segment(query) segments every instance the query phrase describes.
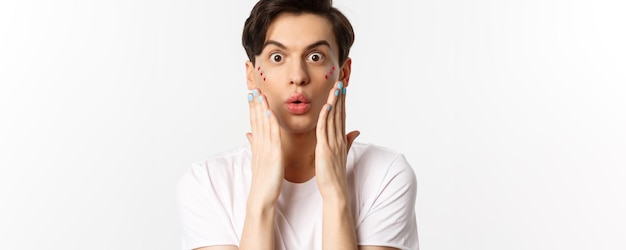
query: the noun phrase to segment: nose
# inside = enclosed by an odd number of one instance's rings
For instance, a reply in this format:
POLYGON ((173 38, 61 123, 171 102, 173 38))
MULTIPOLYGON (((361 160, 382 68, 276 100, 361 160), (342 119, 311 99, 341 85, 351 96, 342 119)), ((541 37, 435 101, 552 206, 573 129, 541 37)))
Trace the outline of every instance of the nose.
POLYGON ((304 62, 300 60, 294 62, 290 65, 289 76, 290 84, 303 85, 305 85, 309 83, 309 81, 308 70, 306 66, 306 62, 304 62))

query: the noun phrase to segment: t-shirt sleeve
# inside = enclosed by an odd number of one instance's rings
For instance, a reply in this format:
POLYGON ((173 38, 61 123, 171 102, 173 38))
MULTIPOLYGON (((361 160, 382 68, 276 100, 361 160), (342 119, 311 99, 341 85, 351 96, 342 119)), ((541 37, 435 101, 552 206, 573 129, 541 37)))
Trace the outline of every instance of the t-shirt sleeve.
POLYGON ((238 241, 229 216, 220 200, 216 189, 211 180, 209 172, 205 166, 194 164, 179 180, 177 193, 179 212, 182 225, 182 249, 187 250, 205 246, 224 245, 238 245, 238 241))
POLYGON ((405 250, 415 250, 419 249, 418 244, 417 225, 415 211, 415 206, 417 190, 417 182, 415 174, 412 168, 403 155, 399 155, 391 163, 386 171, 380 172, 384 178, 378 183, 370 183, 378 186, 371 201, 371 205, 363 213, 360 217, 357 227, 357 236, 359 240, 359 245, 372 245, 393 247, 405 250))

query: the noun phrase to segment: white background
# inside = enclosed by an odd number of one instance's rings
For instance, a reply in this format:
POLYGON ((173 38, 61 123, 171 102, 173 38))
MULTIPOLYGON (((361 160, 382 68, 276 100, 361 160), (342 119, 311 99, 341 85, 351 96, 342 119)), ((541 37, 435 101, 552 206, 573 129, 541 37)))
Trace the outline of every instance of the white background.
MULTIPOLYGON (((419 182, 417 211, 421 249, 534 249, 626 249, 626 155, 626 16, 623 1, 489 0, 399 1, 343 1, 334 2, 353 22, 357 37, 352 51, 353 73, 348 93, 348 128, 362 130, 359 141, 376 143, 403 152, 414 167, 419 182)), ((255 1, 31 1, 0 1, 0 249, 179 249, 180 231, 175 196, 176 181, 190 164, 222 150, 247 143, 248 117, 244 71, 245 54, 240 42, 243 23, 255 1)))

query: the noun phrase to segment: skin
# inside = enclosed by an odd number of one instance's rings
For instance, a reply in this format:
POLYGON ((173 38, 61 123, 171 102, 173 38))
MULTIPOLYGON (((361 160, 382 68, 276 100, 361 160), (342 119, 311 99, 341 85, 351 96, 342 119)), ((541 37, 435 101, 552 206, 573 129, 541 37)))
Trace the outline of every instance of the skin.
POLYGON ((260 55, 256 56, 254 66, 249 60, 246 64, 247 88, 252 92, 249 97, 251 132, 247 134, 252 150, 252 179, 242 237, 239 248, 235 246, 217 246, 198 248, 203 250, 274 249, 274 207, 280 194, 283 178, 296 183, 304 182, 315 176, 323 202, 322 249, 362 249, 375 250, 396 248, 376 246, 357 246, 356 237, 345 170, 349 148, 359 132, 345 133, 345 88, 350 84, 351 58, 339 63, 338 51, 331 25, 327 19, 313 14, 296 14, 282 13, 269 26, 266 37, 266 45, 260 55), (295 115, 288 111, 285 102, 294 93, 304 94, 311 102, 311 108, 304 114, 295 115), (329 70, 333 65, 336 69, 329 75, 329 70), (262 77, 258 71, 259 66, 264 73, 262 77))

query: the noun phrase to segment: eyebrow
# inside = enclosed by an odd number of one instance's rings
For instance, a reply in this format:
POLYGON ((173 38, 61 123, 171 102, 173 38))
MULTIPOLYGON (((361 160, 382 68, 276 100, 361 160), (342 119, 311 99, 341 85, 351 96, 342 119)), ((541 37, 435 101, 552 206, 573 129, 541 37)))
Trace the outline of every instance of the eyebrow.
MULTIPOLYGON (((331 48, 330 44, 328 41, 324 40, 320 40, 316 42, 311 44, 306 47, 306 50, 309 50, 316 47, 324 45, 328 47, 329 48, 331 48)), ((282 49, 287 49, 287 47, 283 44, 277 41, 272 40, 268 40, 263 46, 263 50, 266 46, 270 45, 274 45, 282 49)))

